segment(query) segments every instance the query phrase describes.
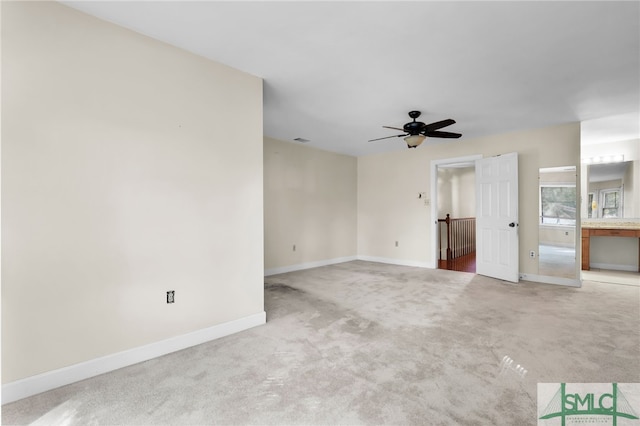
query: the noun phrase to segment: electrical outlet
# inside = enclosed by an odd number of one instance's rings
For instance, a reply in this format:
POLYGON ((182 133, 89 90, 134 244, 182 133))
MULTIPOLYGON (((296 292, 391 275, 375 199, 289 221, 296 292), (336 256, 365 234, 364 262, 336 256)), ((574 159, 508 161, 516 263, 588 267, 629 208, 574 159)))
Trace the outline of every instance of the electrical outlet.
POLYGON ((535 258, 536 256, 536 255, 535 251, 530 251, 529 255, 531 259, 532 258, 535 258))
POLYGON ((167 303, 174 303, 175 301, 175 291, 167 291, 167 303))
POLYGON ((395 241, 395 247, 398 247, 399 246, 398 241, 395 241))

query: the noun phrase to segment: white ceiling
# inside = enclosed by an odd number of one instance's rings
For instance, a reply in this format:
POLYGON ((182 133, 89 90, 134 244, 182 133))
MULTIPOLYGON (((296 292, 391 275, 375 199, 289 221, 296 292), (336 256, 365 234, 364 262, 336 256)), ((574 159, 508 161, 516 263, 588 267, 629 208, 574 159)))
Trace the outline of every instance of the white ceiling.
MULTIPOLYGON (((264 82, 264 134, 287 142, 299 137, 311 140, 309 146, 357 156, 407 148, 401 137, 370 143, 366 140, 396 134, 381 125, 400 127, 409 120, 407 112, 414 109, 424 112, 420 120, 427 123, 453 117, 457 123, 442 130, 462 133, 467 138, 620 115, 628 117, 637 124, 640 111, 640 2, 362 2, 251 2, 84 1, 63 3, 98 17, 263 78, 264 82)), ((428 139, 418 150, 432 143, 457 143, 450 139, 428 139)), ((606 135, 627 140, 629 135, 612 136, 616 129, 609 129, 606 135)))

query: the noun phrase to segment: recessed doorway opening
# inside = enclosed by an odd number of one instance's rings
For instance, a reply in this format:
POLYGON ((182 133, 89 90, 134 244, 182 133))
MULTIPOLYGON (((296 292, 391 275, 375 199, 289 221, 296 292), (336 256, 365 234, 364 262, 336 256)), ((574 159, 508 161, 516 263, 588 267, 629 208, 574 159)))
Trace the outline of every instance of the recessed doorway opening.
POLYGON ((434 202, 432 213, 435 217, 435 264, 438 269, 444 269, 476 273, 476 251, 475 242, 476 238, 475 219, 475 159, 482 156, 456 158, 432 162, 432 178, 434 179, 435 193, 432 186, 432 198, 434 202))

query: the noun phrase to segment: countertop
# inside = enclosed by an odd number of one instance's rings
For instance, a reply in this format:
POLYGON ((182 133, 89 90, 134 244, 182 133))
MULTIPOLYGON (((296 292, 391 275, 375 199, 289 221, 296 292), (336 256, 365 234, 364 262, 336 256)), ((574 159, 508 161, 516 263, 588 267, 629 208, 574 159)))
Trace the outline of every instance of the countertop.
POLYGON ((582 228, 601 229, 625 229, 640 230, 640 219, 632 219, 624 220, 626 219, 619 220, 613 219, 615 220, 597 220, 599 221, 584 220, 581 224, 582 228))

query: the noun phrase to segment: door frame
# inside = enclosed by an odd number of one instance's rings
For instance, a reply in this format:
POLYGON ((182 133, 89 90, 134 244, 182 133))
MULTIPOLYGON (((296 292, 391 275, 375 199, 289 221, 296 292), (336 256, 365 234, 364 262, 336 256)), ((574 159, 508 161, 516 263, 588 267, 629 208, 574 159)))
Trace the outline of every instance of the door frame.
POLYGON ((443 159, 431 160, 430 178, 431 188, 431 233, 432 239, 431 244, 432 248, 431 263, 433 269, 437 269, 438 261, 438 216, 438 199, 437 195, 438 191, 437 172, 438 166, 449 165, 460 163, 475 162, 475 160, 483 158, 483 154, 468 155, 470 156, 456 157, 443 159))

